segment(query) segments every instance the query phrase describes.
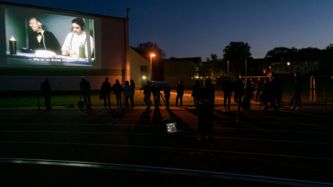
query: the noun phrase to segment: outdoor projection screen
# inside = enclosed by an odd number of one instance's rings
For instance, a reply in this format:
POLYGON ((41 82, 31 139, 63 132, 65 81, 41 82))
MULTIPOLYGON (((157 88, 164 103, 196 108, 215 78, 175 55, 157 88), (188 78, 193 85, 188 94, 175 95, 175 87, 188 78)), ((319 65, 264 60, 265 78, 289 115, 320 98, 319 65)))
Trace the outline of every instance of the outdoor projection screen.
POLYGON ((35 67, 66 68, 82 68, 101 69, 101 49, 100 38, 101 28, 100 26, 101 18, 84 14, 74 13, 70 13, 63 11, 51 10, 7 4, 0 4, 0 14, 1 24, 0 35, 2 38, 1 46, 0 67, 26 67, 31 68, 35 67))

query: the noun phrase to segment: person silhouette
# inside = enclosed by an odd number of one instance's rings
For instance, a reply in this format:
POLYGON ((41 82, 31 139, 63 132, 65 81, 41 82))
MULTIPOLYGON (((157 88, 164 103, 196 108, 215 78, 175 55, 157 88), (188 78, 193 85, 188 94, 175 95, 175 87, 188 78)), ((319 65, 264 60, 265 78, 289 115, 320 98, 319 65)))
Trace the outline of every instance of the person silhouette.
POLYGON ((51 108, 51 88, 50 83, 48 78, 45 78, 45 79, 41 84, 40 88, 43 96, 44 97, 45 105, 46 110, 50 110, 51 108))
POLYGON ((290 103, 290 107, 291 109, 295 109, 297 110, 302 108, 301 93, 302 93, 303 85, 301 77, 299 72, 298 72, 294 74, 294 93, 292 99, 290 103))
POLYGON ((179 80, 178 83, 176 90, 177 94, 176 99, 176 106, 178 106, 178 100, 180 100, 180 106, 182 106, 183 104, 183 102, 184 88, 182 80, 179 80))
POLYGON ((199 101, 199 95, 201 87, 200 84, 199 80, 195 80, 195 82, 193 86, 192 87, 192 95, 194 104, 197 110, 198 107, 199 101))
POLYGON ((151 83, 152 82, 148 81, 147 82, 142 89, 143 89, 144 97, 144 101, 146 105, 146 110, 149 111, 150 111, 150 107, 152 103, 151 102, 152 89, 151 88, 151 83))
POLYGON ((205 85, 204 86, 201 90, 200 92, 199 105, 198 128, 201 134, 199 140, 204 140, 208 134, 208 140, 212 140, 213 120, 213 114, 215 102, 215 88, 213 87, 211 79, 207 78, 205 81, 205 85))
POLYGON ((231 96, 233 89, 233 84, 230 78, 231 77, 227 77, 223 82, 222 85, 222 89, 224 93, 224 111, 229 112, 230 112, 230 104, 231 96))
POLYGON ((129 82, 130 81, 125 81, 125 84, 123 89, 125 100, 125 105, 127 109, 129 106, 129 101, 131 93, 129 82))
POLYGON ((165 102, 167 109, 169 108, 170 104, 169 100, 170 102, 170 94, 171 88, 168 86, 167 85, 164 89, 164 94, 165 102))
POLYGON ((135 88, 135 84, 134 80, 130 80, 130 100, 131 108, 134 108, 134 100, 135 88))
POLYGON ((105 80, 102 85, 101 88, 100 98, 103 98, 104 102, 104 106, 106 110, 107 106, 110 110, 111 106, 110 97, 111 93, 111 89, 112 89, 111 85, 108 80, 110 79, 107 77, 106 76, 105 80))
POLYGON ((118 109, 120 110, 121 108, 121 101, 122 87, 119 81, 120 80, 116 80, 116 82, 112 87, 112 89, 116 97, 116 104, 118 109))
POLYGON ((89 81, 83 76, 81 77, 80 88, 81 92, 87 109, 91 109, 91 104, 90 91, 90 87, 91 89, 89 81))
POLYGON ((238 112, 240 112, 240 109, 242 105, 243 96, 244 88, 244 84, 240 77, 237 77, 237 78, 234 84, 234 100, 238 105, 238 112))

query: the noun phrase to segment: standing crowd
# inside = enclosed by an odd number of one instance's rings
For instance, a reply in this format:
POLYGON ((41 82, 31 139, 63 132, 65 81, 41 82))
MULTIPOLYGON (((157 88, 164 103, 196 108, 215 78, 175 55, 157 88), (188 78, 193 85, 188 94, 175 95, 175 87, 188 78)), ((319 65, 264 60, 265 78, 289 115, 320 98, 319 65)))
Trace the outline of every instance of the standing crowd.
MULTIPOLYGON (((203 81, 196 80, 191 88, 193 101, 198 117, 198 128, 201 134, 200 139, 208 138, 209 141, 212 137, 213 119, 213 115, 215 103, 215 87, 219 87, 224 92, 224 112, 230 112, 232 94, 239 113, 241 109, 245 111, 250 110, 252 99, 259 101, 264 106, 264 110, 271 108, 275 111, 279 111, 282 105, 283 81, 277 77, 274 76, 256 80, 251 79, 242 79, 238 77, 234 80, 229 77, 224 78, 218 82, 217 86, 213 85, 212 80, 208 78, 203 81)), ((126 108, 133 108, 134 104, 135 84, 133 80, 129 81, 125 81, 124 85, 121 85, 120 81, 116 79, 115 84, 111 85, 107 76, 100 88, 99 98, 103 100, 105 109, 111 109, 111 93, 115 95, 115 102, 118 110, 122 109, 122 97, 126 108)), ((153 103, 157 108, 160 104, 161 97, 168 110, 170 103, 170 96, 171 88, 168 83, 164 84, 156 84, 149 81, 141 88, 144 95, 143 99, 148 111, 153 103), (153 102, 150 100, 153 95, 153 102)), ((301 93, 303 88, 302 84, 302 80, 298 72, 294 75, 293 94, 290 101, 290 109, 299 109, 302 107, 301 98, 301 93)), ((86 106, 86 109, 91 109, 91 87, 89 81, 82 75, 80 83, 81 96, 79 100, 83 103, 81 107, 86 106)), ((45 106, 47 110, 51 109, 51 87, 48 77, 41 84, 41 92, 45 100, 45 106)), ((175 89, 176 95, 175 106, 183 106, 183 98, 185 89, 182 81, 180 79, 175 89)))

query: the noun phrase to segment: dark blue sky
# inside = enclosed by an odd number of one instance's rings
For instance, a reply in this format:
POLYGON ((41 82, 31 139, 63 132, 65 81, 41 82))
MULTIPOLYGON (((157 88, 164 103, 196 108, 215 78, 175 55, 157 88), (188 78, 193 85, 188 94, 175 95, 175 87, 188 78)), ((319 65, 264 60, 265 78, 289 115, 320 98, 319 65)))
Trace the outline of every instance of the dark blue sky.
POLYGON ((246 41, 251 47, 251 51, 254 57, 264 57, 267 51, 275 47, 283 46, 300 48, 305 47, 312 47, 325 48, 328 44, 333 43, 333 0, 119 0, 115 1, 109 0, 45 0, 41 1, 33 0, 26 1, 22 0, 12 0, 9 2, 14 2, 72 10, 78 10, 84 12, 95 13, 120 17, 125 17, 126 7, 130 8, 130 45, 135 46, 140 42, 151 41, 156 42, 166 53, 168 57, 190 57, 199 56, 205 58, 212 53, 216 53, 220 57, 225 46, 231 41, 246 41))

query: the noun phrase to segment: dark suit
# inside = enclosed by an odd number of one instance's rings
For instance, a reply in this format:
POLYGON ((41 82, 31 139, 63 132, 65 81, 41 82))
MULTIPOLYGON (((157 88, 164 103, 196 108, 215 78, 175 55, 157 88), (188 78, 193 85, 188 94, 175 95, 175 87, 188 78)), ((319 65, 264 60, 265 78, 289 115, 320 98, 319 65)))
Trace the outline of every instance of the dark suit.
POLYGON ((60 54, 61 50, 60 44, 59 43, 55 36, 51 32, 47 31, 44 31, 43 35, 39 33, 34 32, 30 33, 29 38, 29 49, 36 50, 40 50, 40 49, 53 51, 54 52, 58 54, 60 54), (39 43, 37 38, 39 34, 41 38, 40 42, 39 43), (44 45, 45 43, 45 47, 44 45))

